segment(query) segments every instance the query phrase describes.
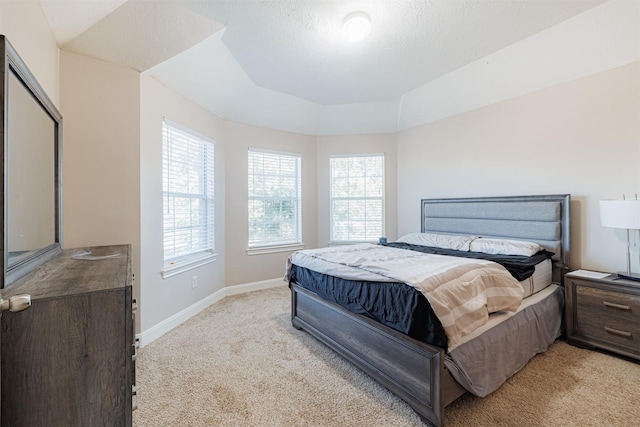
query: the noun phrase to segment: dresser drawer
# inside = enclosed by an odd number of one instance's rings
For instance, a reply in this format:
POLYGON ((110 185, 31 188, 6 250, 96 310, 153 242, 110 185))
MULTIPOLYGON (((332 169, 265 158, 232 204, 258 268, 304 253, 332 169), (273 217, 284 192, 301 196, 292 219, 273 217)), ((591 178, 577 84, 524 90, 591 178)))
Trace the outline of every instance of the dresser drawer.
POLYGON ((640 322, 640 296, 619 292, 610 291, 577 284, 576 288, 577 312, 586 311, 603 314, 603 316, 619 318, 631 322, 640 322))
POLYGON ((579 310, 577 314, 577 332, 581 335, 590 337, 611 343, 617 345, 624 346, 636 350, 640 350, 640 323, 626 321, 622 319, 614 317, 608 317, 591 312, 579 310))

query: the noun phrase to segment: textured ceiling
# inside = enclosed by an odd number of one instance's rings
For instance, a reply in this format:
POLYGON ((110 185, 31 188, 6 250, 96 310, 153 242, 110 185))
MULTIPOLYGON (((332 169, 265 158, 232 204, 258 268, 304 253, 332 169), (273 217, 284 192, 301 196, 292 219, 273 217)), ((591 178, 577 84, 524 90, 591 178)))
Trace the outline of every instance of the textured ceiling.
MULTIPOLYGON (((105 2, 116 9, 103 9, 107 14, 74 37, 70 34, 60 34, 60 42, 65 50, 101 59, 110 62, 123 64, 139 71, 143 71, 184 51, 223 28, 222 24, 187 9, 178 1, 129 0, 124 2, 105 2), (67 37, 71 40, 64 42, 67 37)), ((59 10, 64 11, 65 17, 73 17, 76 3, 84 6, 87 1, 63 1, 59 6, 55 0, 42 0, 46 6, 45 13, 61 21, 59 10)), ((55 27, 65 32, 68 28, 61 23, 55 27)), ((92 4, 103 4, 97 0, 88 0, 92 4)), ((77 18, 68 20, 76 23, 83 19, 77 18)), ((86 19, 93 22, 94 17, 90 15, 86 19)))
MULTIPOLYGON (((397 111, 399 101, 405 94, 501 50, 508 48, 602 4, 603 0, 256 0, 174 0, 162 1, 140 0, 39 0, 60 46, 66 50, 124 65, 148 74, 224 118, 237 118, 243 108, 255 117, 261 112, 250 112, 257 105, 273 105, 282 99, 282 115, 300 110, 327 115, 321 107, 368 105, 397 111), (371 15, 373 27, 370 37, 360 43, 349 43, 342 38, 339 31, 343 18, 352 11, 363 11, 371 15)), ((268 121, 256 120, 258 124, 268 126, 268 121)))
POLYGON ((528 1, 448 0, 424 1, 390 0, 367 1, 267 0, 269 1, 195 2, 188 7, 228 26, 222 40, 256 85, 326 105, 382 101, 398 98, 404 93, 473 61, 514 43, 592 7, 602 1, 528 1), (345 15, 358 10, 367 12, 372 18, 372 34, 361 43, 346 42, 339 31, 345 15))

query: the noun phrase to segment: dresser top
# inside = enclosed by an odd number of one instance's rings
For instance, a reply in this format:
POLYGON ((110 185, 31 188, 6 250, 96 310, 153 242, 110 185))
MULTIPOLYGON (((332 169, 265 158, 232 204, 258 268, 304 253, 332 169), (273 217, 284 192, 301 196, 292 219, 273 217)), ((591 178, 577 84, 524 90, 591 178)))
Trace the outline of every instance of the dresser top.
POLYGON ((14 295, 24 293, 30 294, 32 299, 55 298, 81 293, 92 292, 99 292, 120 289, 126 286, 131 286, 132 280, 131 264, 130 259, 131 249, 130 245, 110 245, 67 249, 39 267, 2 290, 2 297, 6 299, 14 295))

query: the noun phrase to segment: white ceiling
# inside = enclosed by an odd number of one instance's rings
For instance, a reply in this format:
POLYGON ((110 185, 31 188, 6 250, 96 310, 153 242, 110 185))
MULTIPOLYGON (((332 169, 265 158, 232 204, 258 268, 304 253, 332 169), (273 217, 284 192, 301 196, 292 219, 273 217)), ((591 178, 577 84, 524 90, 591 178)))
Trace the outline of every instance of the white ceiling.
MULTIPOLYGON (((611 8, 602 0, 240 0, 176 0, 166 1, 132 0, 39 0, 61 49, 124 65, 148 74, 222 118, 310 134, 391 132, 417 124, 402 118, 402 107, 411 96, 437 82, 535 37, 544 38, 546 33, 559 34, 557 28, 596 13, 600 16, 611 8), (354 11, 364 11, 371 16, 373 27, 370 37, 361 43, 350 43, 342 39, 339 29, 344 16, 354 11)), ((640 22, 633 14, 620 31, 629 31, 640 22)), ((634 44, 625 47, 626 62, 634 44)), ((612 0, 613 4, 633 2, 612 0)))

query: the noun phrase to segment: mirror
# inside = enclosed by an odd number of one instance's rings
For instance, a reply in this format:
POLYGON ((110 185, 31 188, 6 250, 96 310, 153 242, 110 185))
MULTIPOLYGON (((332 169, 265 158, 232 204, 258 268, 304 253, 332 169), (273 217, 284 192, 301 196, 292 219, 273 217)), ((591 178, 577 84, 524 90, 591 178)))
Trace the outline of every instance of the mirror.
POLYGON ((3 137, 3 151, 2 173, 4 201, 2 211, 3 225, 3 244, 2 288, 7 286, 61 252, 61 187, 60 150, 62 138, 62 117, 54 105, 5 37, 0 35, 4 55, 2 95, 3 119, 0 123, 0 131, 3 137))

